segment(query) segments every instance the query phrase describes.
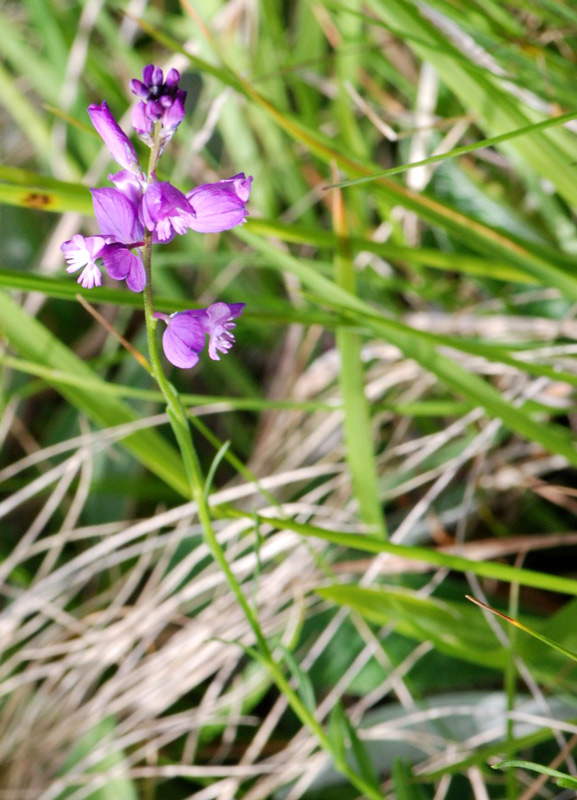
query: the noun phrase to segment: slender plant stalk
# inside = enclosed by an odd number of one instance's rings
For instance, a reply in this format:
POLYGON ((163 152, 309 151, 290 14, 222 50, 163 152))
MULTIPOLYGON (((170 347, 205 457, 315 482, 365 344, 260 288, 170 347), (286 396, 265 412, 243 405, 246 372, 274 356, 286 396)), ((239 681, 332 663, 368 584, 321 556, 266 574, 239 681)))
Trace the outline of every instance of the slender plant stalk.
MULTIPOLYGON (((508 743, 512 745, 515 740, 515 722, 513 716, 515 705, 517 686, 517 676, 516 657, 518 633, 516 628, 512 627, 508 632, 509 644, 508 660, 504 676, 504 685, 507 702, 507 711, 509 715, 507 720, 506 737, 508 743)), ((506 770, 506 787, 509 800, 514 800, 518 797, 519 791, 518 779, 515 770, 506 770)), ((517 618, 519 611, 519 583, 511 583, 508 612, 510 617, 517 618)), ((517 562, 522 560, 517 558, 517 562)))
MULTIPOLYGON (((146 286, 143 293, 148 349, 153 376, 166 401, 169 419, 182 456, 192 498, 196 503, 206 545, 221 569, 254 634, 258 648, 258 657, 300 721, 315 735, 321 747, 332 756, 335 766, 363 795, 371 800, 383 800, 382 793, 353 770, 341 756, 337 755, 324 729, 291 686, 274 656, 262 632, 257 618, 228 562, 214 531, 208 503, 204 490, 204 477, 193 442, 186 411, 175 389, 165 376, 158 349, 156 330, 157 321, 154 315, 152 287, 152 232, 144 231, 143 259, 146 275, 146 286)), ((160 124, 156 124, 153 145, 151 149, 147 178, 148 184, 154 180, 160 152, 160 124)))

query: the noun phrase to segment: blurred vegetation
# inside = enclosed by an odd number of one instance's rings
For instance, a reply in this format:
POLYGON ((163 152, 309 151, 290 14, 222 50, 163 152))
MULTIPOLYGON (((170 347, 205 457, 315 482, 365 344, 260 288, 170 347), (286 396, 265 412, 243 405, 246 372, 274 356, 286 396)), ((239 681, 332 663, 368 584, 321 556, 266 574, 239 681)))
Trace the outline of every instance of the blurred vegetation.
POLYGON ((0 8, 0 351, 1 399, 0 800, 351 799, 360 794, 340 773, 349 769, 370 787, 371 797, 422 800, 551 797, 557 775, 575 775, 577 673, 565 651, 577 651, 576 500, 577 200, 576 6, 569 0, 346 0, 234 0, 6 1, 0 8), (78 300, 79 294, 140 352, 147 349, 140 298, 113 282, 86 292, 65 271, 59 244, 77 232, 96 233, 88 187, 105 184, 114 166, 88 121, 87 104, 104 100, 129 131, 130 81, 149 62, 180 69, 187 92, 187 116, 162 161, 160 176, 185 189, 243 171, 254 176, 249 222, 230 233, 179 237, 154 255, 156 309, 171 312, 220 300, 247 303, 231 354, 169 375, 189 409, 219 538, 280 668, 326 739, 301 724, 253 651, 254 634, 205 546, 160 396, 134 356, 78 300), (521 620, 541 641, 469 604, 466 593, 521 620), (490 769, 505 759, 519 769, 490 769), (551 770, 535 778, 534 762, 551 770))

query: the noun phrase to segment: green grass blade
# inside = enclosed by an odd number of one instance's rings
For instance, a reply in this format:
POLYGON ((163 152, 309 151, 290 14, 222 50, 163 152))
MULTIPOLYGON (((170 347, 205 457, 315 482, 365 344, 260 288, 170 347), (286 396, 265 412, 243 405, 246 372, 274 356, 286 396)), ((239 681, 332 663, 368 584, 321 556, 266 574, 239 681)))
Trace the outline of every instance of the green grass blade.
MULTIPOLYGON (((4 292, 0 292, 0 329, 14 348, 29 360, 51 369, 62 369, 87 381, 88 389, 81 386, 68 386, 56 380, 53 384, 48 377, 46 381, 55 387, 70 403, 89 418, 103 426, 113 426, 138 419, 138 415, 120 400, 105 393, 95 393, 89 386, 102 382, 90 367, 55 337, 36 319, 28 315, 4 292)), ((188 484, 183 474, 177 452, 155 430, 141 430, 122 440, 122 445, 145 466, 183 496, 189 496, 188 484)))
POLYGON ((577 780, 569 775, 549 767, 529 761, 515 759, 501 762, 492 766, 493 769, 503 769, 513 767, 517 767, 526 769, 555 778, 555 783, 565 788, 577 789, 577 780))
POLYGON ((577 661, 577 653, 565 648, 553 640, 523 623, 506 615, 499 611, 473 597, 467 596, 470 601, 511 624, 515 627, 541 642, 554 649, 573 661, 577 661))
MULTIPOLYGON (((0 364, 17 371, 40 378, 50 384, 86 388, 98 395, 106 395, 158 402, 163 402, 163 396, 160 391, 98 380, 90 382, 84 374, 70 373, 33 362, 5 355, 0 355, 0 364)), ((338 400, 328 401, 271 400, 257 397, 237 397, 225 395, 210 395, 181 393, 180 396, 184 403, 191 406, 218 405, 221 410, 252 410, 257 411, 297 409, 307 411, 331 411, 342 406, 338 400)), ((432 408, 415 409, 416 413, 446 415, 447 408, 442 406, 437 409, 434 405, 432 408)), ((29 393, 29 388, 21 388, 16 391, 19 397, 29 393)), ((413 413, 413 409, 408 405, 406 409, 399 409, 399 412, 413 413)))
POLYGON ((407 164, 400 165, 378 173, 372 176, 332 184, 326 188, 342 188, 370 182, 380 178, 402 173, 408 170, 418 167, 436 163, 485 148, 494 146, 501 143, 564 123, 577 117, 577 111, 572 111, 525 126, 500 135, 484 139, 478 142, 456 148, 445 153, 407 164))
MULTIPOLYGON (((464 107, 477 115, 482 126, 498 135, 540 121, 540 115, 501 86, 501 79, 487 69, 480 69, 477 65, 466 59, 452 41, 421 13, 416 4, 402 0, 371 0, 370 4, 380 18, 391 25, 406 38, 409 45, 422 60, 430 62, 436 69, 441 79, 461 101, 464 107)), ((575 144, 570 134, 562 129, 553 129, 546 132, 538 132, 528 137, 520 137, 512 140, 511 145, 535 171, 552 182, 563 197, 571 204, 577 204, 577 186, 572 173, 568 168, 569 162, 576 156, 575 144)))
MULTIPOLYGON (((344 407, 344 434, 346 454, 352 478, 355 496, 358 500, 360 517, 371 528, 386 536, 386 526, 379 497, 377 471, 368 403, 365 393, 364 371, 361 356, 361 342, 358 333, 340 328, 335 336, 340 358, 339 383, 344 407)), ((346 224, 345 209, 340 192, 336 197, 333 215, 336 232, 340 238, 335 260, 335 284, 354 296, 356 282, 354 268, 346 238, 346 224)))
POLYGON ((485 620, 476 620, 464 603, 446 601, 431 597, 425 597, 390 588, 382 589, 370 589, 360 586, 339 584, 323 587, 315 590, 323 599, 346 607, 378 625, 393 625, 396 631, 418 641, 431 641, 439 652, 474 663, 502 670, 507 662, 507 650, 499 643, 485 620))
MULTIPOLYGON (((273 518, 267 515, 259 515, 260 524, 269 524, 280 530, 287 529, 304 536, 318 538, 336 545, 375 554, 386 553, 413 561, 417 561, 459 572, 470 572, 475 575, 551 591, 555 591, 572 596, 577 596, 577 580, 489 561, 477 561, 426 547, 401 545, 383 541, 376 537, 366 535, 346 533, 285 519, 273 518)), ((239 512, 233 512, 245 516, 250 516, 239 512)))

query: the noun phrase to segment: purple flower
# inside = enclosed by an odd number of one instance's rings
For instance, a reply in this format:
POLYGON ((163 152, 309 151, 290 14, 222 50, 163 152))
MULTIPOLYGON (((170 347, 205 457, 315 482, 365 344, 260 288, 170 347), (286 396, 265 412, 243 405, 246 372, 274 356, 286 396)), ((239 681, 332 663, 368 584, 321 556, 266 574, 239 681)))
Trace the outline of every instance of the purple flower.
POLYGON ((87 289, 91 289, 102 284, 101 272, 96 263, 96 259, 102 257, 102 252, 109 238, 100 236, 85 237, 77 233, 69 240, 63 243, 60 248, 68 265, 65 271, 72 273, 84 267, 77 282, 87 289))
POLYGON ((243 223, 246 219, 247 213, 245 205, 249 198, 251 189, 252 176, 247 178, 242 172, 230 178, 222 180, 215 183, 203 184, 188 192, 186 196, 195 212, 195 217, 189 226, 194 230, 203 233, 224 231, 243 223))
MULTIPOLYGON (((129 289, 134 292, 141 292, 145 288, 146 282, 146 275, 143 263, 141 258, 133 253, 130 248, 123 244, 118 242, 114 242, 107 245, 103 248, 102 255, 103 262, 106 269, 111 278, 118 280, 126 280, 129 289)), ((144 244, 142 243, 134 243, 133 246, 144 244)))
POLYGON ((114 118, 106 102, 102 102, 101 105, 93 104, 88 107, 88 113, 95 128, 103 140, 115 160, 124 168, 135 174, 142 174, 135 149, 114 118))
POLYGON ((152 184, 147 188, 142 201, 142 218, 147 229, 154 232, 159 242, 164 243, 169 241, 177 234, 183 235, 194 221, 195 213, 185 195, 168 182, 158 182, 152 184))
POLYGON ((143 247, 143 227, 138 214, 138 199, 131 197, 129 192, 123 192, 116 188, 92 189, 94 211, 102 233, 107 236, 107 241, 100 254, 107 272, 115 280, 126 280, 128 286, 132 291, 139 292, 143 290, 146 284, 146 275, 141 256, 130 252, 135 248, 143 247))
POLYGON ((143 70, 143 80, 133 79, 131 83, 131 90, 139 98, 139 102, 133 110, 132 117, 133 126, 141 139, 150 146, 152 145, 154 124, 158 122, 162 123, 162 130, 161 141, 163 146, 167 143, 184 117, 184 104, 187 92, 179 89, 178 83, 181 77, 177 69, 171 69, 168 73, 165 81, 162 69, 149 63, 143 70))
POLYGON ((119 242, 126 244, 143 240, 143 227, 138 215, 138 203, 131 199, 129 195, 116 188, 107 187, 91 190, 94 212, 102 234, 112 236, 119 242))
POLYGON ((208 352, 211 359, 220 360, 219 353, 227 353, 234 343, 232 331, 236 326, 234 320, 242 314, 245 303, 228 304, 218 301, 205 309, 189 310, 172 314, 156 313, 155 316, 166 322, 167 327, 163 335, 163 349, 168 360, 175 366, 181 368, 191 368, 195 366, 205 345, 205 336, 209 336, 208 352))
POLYGON ((194 367, 198 363, 199 357, 205 345, 205 331, 196 311, 192 310, 176 313, 171 316, 159 313, 154 315, 167 323, 167 327, 163 335, 163 347, 166 357, 174 366, 185 369, 194 367))

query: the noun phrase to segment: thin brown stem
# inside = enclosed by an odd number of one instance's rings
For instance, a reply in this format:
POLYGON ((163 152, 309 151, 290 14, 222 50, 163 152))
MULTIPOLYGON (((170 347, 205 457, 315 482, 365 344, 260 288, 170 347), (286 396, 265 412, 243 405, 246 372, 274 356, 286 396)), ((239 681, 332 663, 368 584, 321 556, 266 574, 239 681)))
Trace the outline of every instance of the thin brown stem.
POLYGON ((151 366, 145 356, 141 353, 129 342, 112 326, 108 320, 101 315, 81 294, 76 294, 76 299, 96 320, 111 335, 130 353, 147 372, 152 373, 151 366))

